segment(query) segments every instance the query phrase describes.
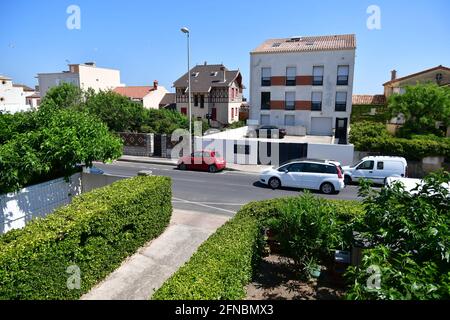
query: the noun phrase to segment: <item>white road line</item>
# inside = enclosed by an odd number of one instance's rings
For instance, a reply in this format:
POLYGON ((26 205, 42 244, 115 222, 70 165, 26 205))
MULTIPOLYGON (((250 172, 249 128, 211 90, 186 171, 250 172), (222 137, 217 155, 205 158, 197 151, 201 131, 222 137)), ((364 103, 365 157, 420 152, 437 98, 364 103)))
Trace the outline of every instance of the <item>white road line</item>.
POLYGON ((237 212, 235 211, 229 210, 218 207, 216 207, 204 204, 197 202, 190 201, 178 198, 173 197, 173 199, 181 201, 181 202, 191 204, 200 206, 217 210, 223 211, 229 213, 235 214, 237 212))
MULTIPOLYGON (((217 205, 234 206, 242 206, 246 204, 244 203, 225 203, 209 202, 205 202, 199 201, 195 203, 210 205, 217 205)), ((187 200, 172 200, 173 203, 183 203, 187 200)))

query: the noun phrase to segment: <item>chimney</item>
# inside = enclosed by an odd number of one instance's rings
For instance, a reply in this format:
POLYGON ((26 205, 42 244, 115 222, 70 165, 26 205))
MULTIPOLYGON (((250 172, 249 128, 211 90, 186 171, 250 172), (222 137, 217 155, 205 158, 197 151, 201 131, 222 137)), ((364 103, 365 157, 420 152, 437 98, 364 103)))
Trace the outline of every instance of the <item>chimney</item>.
POLYGON ((397 77, 397 72, 395 69, 391 71, 391 81, 395 80, 397 77))
POLYGON ((226 74, 225 67, 223 66, 221 66, 220 69, 223 73, 223 81, 225 84, 226 80, 226 74))
POLYGON ((153 85, 154 90, 157 90, 158 86, 158 81, 156 80, 154 80, 153 85))

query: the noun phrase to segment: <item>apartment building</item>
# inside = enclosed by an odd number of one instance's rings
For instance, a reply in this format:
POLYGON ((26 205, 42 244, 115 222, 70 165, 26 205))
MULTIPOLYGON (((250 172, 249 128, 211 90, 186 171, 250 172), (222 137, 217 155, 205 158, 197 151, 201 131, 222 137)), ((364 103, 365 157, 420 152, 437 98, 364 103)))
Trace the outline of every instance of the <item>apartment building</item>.
MULTIPOLYGON (((240 70, 229 70, 222 64, 208 65, 205 61, 205 65, 198 65, 192 68, 189 73, 191 80, 191 104, 192 108, 191 112, 193 117, 203 119, 210 118, 212 127, 220 127, 239 120, 239 111, 242 101, 242 96, 244 87, 242 83, 242 76, 240 70)), ((188 75, 187 73, 175 81, 173 86, 176 88, 176 107, 178 111, 184 114, 188 114, 188 75)))
POLYGON ((17 84, 13 84, 12 79, 8 77, 0 75, 0 112, 14 113, 22 111, 26 111, 37 107, 39 101, 39 97, 36 91, 26 86, 17 84), (32 99, 33 97, 37 97, 36 99, 32 99))
POLYGON ((39 73, 37 77, 38 79, 41 97, 44 97, 48 90, 63 83, 70 83, 84 90, 91 88, 97 92, 100 90, 111 90, 117 87, 123 86, 120 81, 120 71, 115 69, 101 68, 97 67, 94 62, 88 62, 83 64, 69 64, 69 70, 55 73, 39 73))
POLYGON ((296 37, 267 40, 250 53, 250 117, 249 124, 258 125, 274 125, 288 129, 288 134, 299 135, 335 135, 342 143, 346 143, 352 104, 353 81, 355 58, 356 42, 355 35, 341 35, 296 37))

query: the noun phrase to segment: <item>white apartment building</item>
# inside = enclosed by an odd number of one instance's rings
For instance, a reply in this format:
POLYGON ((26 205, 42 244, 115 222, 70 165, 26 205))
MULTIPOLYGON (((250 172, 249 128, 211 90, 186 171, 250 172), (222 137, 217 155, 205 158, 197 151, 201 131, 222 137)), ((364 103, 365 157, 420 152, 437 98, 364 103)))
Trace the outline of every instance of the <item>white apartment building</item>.
POLYGON ((0 112, 15 113, 15 112, 26 111, 31 109, 31 107, 38 107, 34 102, 30 102, 29 99, 30 97, 35 95, 34 90, 33 93, 28 87, 21 85, 14 85, 11 79, 5 76, 0 76, 0 112), (24 87, 28 89, 24 90, 24 87))
POLYGON ((100 68, 96 66, 94 62, 89 62, 82 64, 69 64, 69 70, 57 73, 38 73, 38 79, 41 96, 43 98, 49 89, 62 83, 70 83, 84 90, 91 88, 97 92, 100 90, 111 90, 117 87, 123 86, 120 81, 120 71, 114 69, 100 68))
MULTIPOLYGON (((223 65, 208 65, 205 61, 205 65, 197 65, 190 70, 191 84, 191 104, 192 108, 191 112, 193 117, 201 119, 210 118, 212 127, 221 127, 239 120, 239 110, 242 103, 243 94, 242 73, 238 70, 229 70, 223 65)), ((175 81, 173 86, 176 88, 176 107, 178 111, 184 114, 188 114, 188 74, 186 73, 181 77, 175 81)))
POLYGON ((297 37, 267 40, 250 53, 250 112, 249 125, 274 125, 287 129, 288 134, 299 135, 335 135, 342 143, 346 143, 352 104, 353 81, 355 58, 356 42, 355 35, 332 35, 328 36, 297 37))

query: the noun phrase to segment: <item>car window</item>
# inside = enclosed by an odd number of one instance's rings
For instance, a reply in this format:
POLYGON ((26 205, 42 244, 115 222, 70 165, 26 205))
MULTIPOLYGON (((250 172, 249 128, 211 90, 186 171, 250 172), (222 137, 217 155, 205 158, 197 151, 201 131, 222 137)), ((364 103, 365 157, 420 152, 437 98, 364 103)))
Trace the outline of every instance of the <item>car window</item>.
POLYGON ((325 171, 324 173, 333 174, 337 174, 337 168, 336 166, 328 165, 323 167, 325 167, 324 170, 325 168, 324 172, 325 171))
POLYGON ((357 169, 360 170, 372 170, 374 167, 374 161, 370 160, 369 161, 365 161, 358 166, 357 169))
POLYGON ((203 157, 205 158, 209 158, 210 157, 210 153, 208 152, 203 152, 203 157))
POLYGON ((214 156, 217 158, 221 158, 222 157, 220 153, 218 152, 214 152, 214 156))
POLYGON ((281 166, 278 170, 280 172, 282 172, 286 170, 290 170, 289 169, 290 164, 286 164, 288 165, 281 166))
POLYGON ((303 163, 294 163, 289 166, 289 172, 302 172, 303 168, 303 163))
POLYGON ((378 161, 377 164, 377 169, 379 170, 383 170, 384 168, 384 162, 380 161, 378 161))
POLYGON ((304 163, 303 172, 314 173, 324 173, 325 171, 325 166, 320 164, 314 163, 304 163))

